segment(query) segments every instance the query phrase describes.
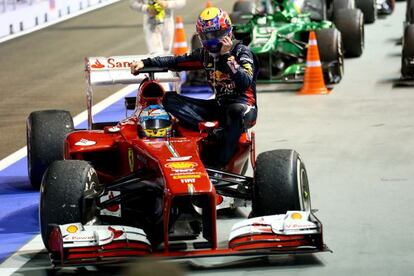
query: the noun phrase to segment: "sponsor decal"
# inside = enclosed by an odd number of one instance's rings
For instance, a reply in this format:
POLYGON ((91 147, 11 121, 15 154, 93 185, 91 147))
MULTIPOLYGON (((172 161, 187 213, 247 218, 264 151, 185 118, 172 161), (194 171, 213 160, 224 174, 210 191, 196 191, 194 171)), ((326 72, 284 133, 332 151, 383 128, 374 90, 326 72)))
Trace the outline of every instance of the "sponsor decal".
POLYGON ((72 236, 68 237, 68 240, 95 240, 95 237, 93 236, 72 236))
POLYGON ((187 173, 191 173, 196 169, 191 168, 189 169, 172 169, 173 173, 170 175, 174 175, 187 173))
POLYGON ((170 162, 165 164, 165 167, 173 169, 190 169, 195 167, 199 165, 198 164, 194 162, 170 162))
POLYGON ((186 161, 191 159, 193 157, 191 156, 183 156, 181 157, 171 157, 168 159, 166 160, 169 161, 186 161))
POLYGON ((299 213, 292 213, 291 216, 291 218, 295 220, 299 220, 302 219, 302 215, 299 213))
POLYGON ((130 68, 132 62, 128 61, 117 61, 113 58, 107 58, 108 68, 130 68))
POLYGON ((132 148, 129 148, 128 151, 128 159, 130 171, 133 172, 134 170, 134 152, 132 148))
POLYGON ((186 174, 184 175, 175 175, 174 174, 173 179, 188 179, 192 178, 192 179, 196 178, 200 178, 201 176, 197 174, 186 174))
POLYGON ((116 59, 112 57, 107 59, 106 60, 101 62, 101 61, 97 59, 94 61, 96 62, 91 65, 91 68, 96 69, 102 69, 106 68, 113 69, 124 69, 128 68, 129 69, 132 62, 133 61, 120 60, 116 60, 116 59))
POLYGON ((312 224, 285 224, 284 227, 284 229, 303 229, 314 228, 316 227, 312 224))
POLYGON ((77 146, 91 146, 96 144, 96 141, 91 141, 86 139, 82 139, 80 140, 74 144, 77 146))
POLYGON ((94 64, 91 65, 92 68, 97 69, 105 68, 105 64, 104 66, 99 60, 96 60, 94 64))
POLYGON ((180 179, 181 183, 187 184, 190 183, 195 183, 195 179, 181 179, 181 181, 180 179))
POLYGON ((75 225, 71 225, 67 227, 66 230, 67 232, 72 234, 77 232, 78 231, 78 227, 75 225))
MULTIPOLYGON (((198 175, 197 179, 198 178, 200 178, 200 175, 203 173, 199 172, 173 172, 175 173, 171 173, 170 176, 188 175, 198 175)), ((194 170, 193 168, 192 170, 194 170)))

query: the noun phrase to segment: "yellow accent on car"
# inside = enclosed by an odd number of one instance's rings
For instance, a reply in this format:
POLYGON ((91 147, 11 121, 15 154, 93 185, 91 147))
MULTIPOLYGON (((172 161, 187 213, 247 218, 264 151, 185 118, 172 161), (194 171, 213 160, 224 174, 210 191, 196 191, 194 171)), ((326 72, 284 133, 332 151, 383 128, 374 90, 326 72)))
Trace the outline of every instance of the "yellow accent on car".
POLYGON ((72 225, 68 226, 66 230, 68 231, 66 232, 72 233, 76 233, 78 231, 78 227, 75 225, 72 225))
POLYGON ((135 165, 134 162, 134 150, 131 148, 129 148, 128 151, 128 159, 130 171, 133 172, 134 170, 135 165))
POLYGON ((292 213, 291 216, 292 219, 297 220, 302 219, 302 215, 299 213, 292 213))

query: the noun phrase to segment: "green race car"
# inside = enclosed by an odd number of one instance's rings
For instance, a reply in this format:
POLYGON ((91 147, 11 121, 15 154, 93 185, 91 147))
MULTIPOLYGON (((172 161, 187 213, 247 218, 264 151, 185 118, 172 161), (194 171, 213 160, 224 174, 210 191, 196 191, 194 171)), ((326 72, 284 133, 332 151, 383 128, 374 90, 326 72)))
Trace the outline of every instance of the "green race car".
POLYGON ((306 50, 310 30, 316 31, 318 46, 325 80, 327 84, 339 83, 343 74, 343 56, 357 57, 362 54, 364 47, 364 20, 362 12, 358 9, 353 9, 352 0, 333 0, 329 2, 325 0, 292 0, 267 0, 255 2, 238 0, 234 5, 233 11, 230 16, 234 25, 233 32, 236 38, 243 41, 259 59, 260 65, 259 82, 298 82, 302 81, 305 68, 306 50), (332 21, 325 20, 328 16, 332 21))

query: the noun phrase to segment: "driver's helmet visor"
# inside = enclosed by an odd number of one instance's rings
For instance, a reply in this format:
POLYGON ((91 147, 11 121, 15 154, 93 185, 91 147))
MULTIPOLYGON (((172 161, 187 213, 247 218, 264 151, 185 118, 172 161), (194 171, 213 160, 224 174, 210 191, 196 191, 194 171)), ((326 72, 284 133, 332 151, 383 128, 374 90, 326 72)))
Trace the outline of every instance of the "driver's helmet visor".
POLYGON ((145 129, 159 129, 166 128, 170 126, 171 126, 171 122, 169 120, 163 119, 148 119, 144 121, 141 124, 144 130, 145 129))

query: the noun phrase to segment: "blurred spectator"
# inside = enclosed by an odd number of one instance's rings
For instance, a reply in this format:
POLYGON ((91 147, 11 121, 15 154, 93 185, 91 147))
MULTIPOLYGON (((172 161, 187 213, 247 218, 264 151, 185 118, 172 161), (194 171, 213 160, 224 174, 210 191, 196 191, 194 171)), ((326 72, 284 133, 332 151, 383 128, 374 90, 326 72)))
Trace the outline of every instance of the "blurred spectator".
POLYGON ((170 53, 171 51, 174 35, 174 21, 173 10, 183 7, 186 3, 186 0, 130 0, 130 5, 131 9, 144 13, 143 22, 143 28, 148 51, 151 53, 170 53))

